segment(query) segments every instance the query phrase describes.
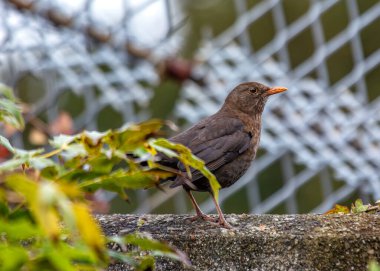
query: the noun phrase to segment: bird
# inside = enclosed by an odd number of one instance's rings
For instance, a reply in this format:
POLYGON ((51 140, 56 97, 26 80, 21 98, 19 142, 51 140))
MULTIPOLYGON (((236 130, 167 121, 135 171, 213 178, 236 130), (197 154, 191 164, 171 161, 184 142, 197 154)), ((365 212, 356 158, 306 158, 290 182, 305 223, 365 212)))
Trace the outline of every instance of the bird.
MULTIPOLYGON (((269 96, 286 91, 286 87, 269 87, 263 84, 256 82, 246 82, 238 85, 230 92, 220 110, 214 114, 200 121, 186 130, 170 138, 169 141, 181 144, 189 148, 195 156, 203 160, 206 166, 215 176, 221 187, 225 188, 234 184, 248 169, 255 157, 259 144, 261 131, 262 115, 264 108, 269 96)), ((190 178, 186 173, 186 169, 178 160, 162 155, 160 163, 179 170, 181 174, 177 174, 176 178, 169 179, 172 181, 171 188, 182 186, 189 197, 197 215, 191 220, 200 219, 216 223, 225 228, 233 228, 226 220, 207 179, 200 172, 192 169, 190 178), (191 192, 193 191, 206 192, 210 193, 216 208, 218 215, 217 219, 212 218, 202 212, 191 192)))

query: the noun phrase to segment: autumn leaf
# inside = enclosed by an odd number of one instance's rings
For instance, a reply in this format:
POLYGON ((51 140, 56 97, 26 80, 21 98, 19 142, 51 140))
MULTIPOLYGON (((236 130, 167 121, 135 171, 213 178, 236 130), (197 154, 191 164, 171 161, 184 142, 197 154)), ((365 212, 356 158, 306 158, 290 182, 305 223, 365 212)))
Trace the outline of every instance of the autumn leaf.
POLYGON ((341 213, 346 214, 350 213, 350 209, 348 207, 337 204, 336 204, 333 209, 330 210, 325 213, 326 214, 334 214, 341 213))
POLYGON ((93 217, 91 216, 90 211, 87 205, 83 203, 74 203, 73 208, 76 219, 76 224, 81 236, 86 244, 95 251, 97 255, 104 259, 105 255, 105 239, 101 232, 100 227, 95 221, 93 217))

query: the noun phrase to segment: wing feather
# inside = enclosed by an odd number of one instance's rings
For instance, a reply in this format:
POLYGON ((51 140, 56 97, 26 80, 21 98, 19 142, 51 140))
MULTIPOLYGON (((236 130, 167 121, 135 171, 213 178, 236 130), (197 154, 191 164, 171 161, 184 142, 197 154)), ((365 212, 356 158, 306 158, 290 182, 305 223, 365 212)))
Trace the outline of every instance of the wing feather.
MULTIPOLYGON (((223 118, 223 120, 214 120, 207 123, 207 119, 177 136, 170 139, 171 141, 182 144, 190 148, 195 155, 204 161, 209 170, 214 171, 233 160, 249 148, 252 135, 248 132, 244 130, 244 124, 239 119, 231 118, 223 118)), ((182 185, 190 180, 184 180, 184 177, 178 176, 175 180, 171 187, 182 185)), ((204 176, 198 171, 192 170, 192 182, 201 178, 204 176)), ((185 171, 184 166, 179 163, 178 167, 181 171, 185 171)))

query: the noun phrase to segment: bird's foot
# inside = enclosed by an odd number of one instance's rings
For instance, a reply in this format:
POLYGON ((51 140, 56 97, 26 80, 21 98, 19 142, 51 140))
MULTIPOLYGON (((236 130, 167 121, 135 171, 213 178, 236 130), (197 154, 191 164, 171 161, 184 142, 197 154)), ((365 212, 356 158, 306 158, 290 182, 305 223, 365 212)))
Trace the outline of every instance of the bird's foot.
POLYGON ((202 214, 198 214, 191 218, 191 221, 202 220, 215 223, 219 221, 218 220, 217 218, 213 218, 205 214, 201 213, 202 214))
POLYGON ((228 229, 233 229, 233 227, 223 218, 225 217, 219 218, 214 218, 202 213, 200 214, 198 214, 190 218, 192 222, 196 221, 197 220, 202 220, 210 222, 212 224, 228 229))
POLYGON ((233 227, 226 221, 224 217, 219 217, 218 222, 219 225, 224 228, 229 229, 233 229, 233 227))
POLYGON ((228 229, 233 229, 233 228, 228 222, 224 220, 225 221, 219 221, 218 224, 222 227, 228 229))

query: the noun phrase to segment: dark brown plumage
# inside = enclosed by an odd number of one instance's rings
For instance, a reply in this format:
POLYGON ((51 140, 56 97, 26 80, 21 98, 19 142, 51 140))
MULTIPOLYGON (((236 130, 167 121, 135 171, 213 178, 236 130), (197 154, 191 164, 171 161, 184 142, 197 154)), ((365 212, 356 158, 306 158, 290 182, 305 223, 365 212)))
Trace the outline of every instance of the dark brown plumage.
MULTIPOLYGON (((233 89, 226 99, 221 109, 216 113, 202 120, 190 128, 179 134, 171 138, 170 141, 183 144, 189 148, 195 155, 203 160, 208 168, 216 177, 222 188, 228 187, 236 182, 246 171, 255 157, 260 138, 262 113, 266 102, 270 95, 282 92, 287 88, 279 87, 270 88, 262 84, 255 82, 247 82, 239 85, 233 89)), ((191 180, 184 174, 178 175, 170 187, 182 186, 189 195, 198 217, 204 220, 213 221, 213 219, 202 213, 190 191, 203 191, 210 192, 214 200, 219 216, 219 224, 225 227, 231 227, 224 218, 223 214, 217 202, 212 194, 208 180, 199 171, 193 171, 191 180)), ((163 163, 170 166, 175 167, 184 172, 184 167, 174 160, 168 159, 163 159, 163 163)))

